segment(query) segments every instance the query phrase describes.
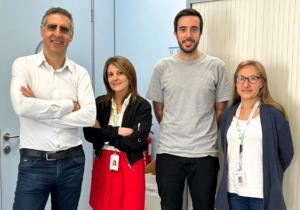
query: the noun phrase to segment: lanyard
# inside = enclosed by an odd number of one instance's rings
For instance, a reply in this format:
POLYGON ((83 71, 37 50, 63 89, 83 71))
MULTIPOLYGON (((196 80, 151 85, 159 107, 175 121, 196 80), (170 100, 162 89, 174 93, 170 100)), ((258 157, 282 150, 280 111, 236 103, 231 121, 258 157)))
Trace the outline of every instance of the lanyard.
POLYGON ((260 104, 260 101, 257 101, 253 107, 248 118, 245 126, 244 129, 241 129, 239 122, 239 118, 241 107, 241 102, 236 112, 236 122, 237 120, 236 127, 238 135, 238 138, 240 142, 239 149, 239 168, 240 172, 242 169, 242 163, 243 149, 243 145, 245 134, 246 131, 248 127, 253 116, 260 104))

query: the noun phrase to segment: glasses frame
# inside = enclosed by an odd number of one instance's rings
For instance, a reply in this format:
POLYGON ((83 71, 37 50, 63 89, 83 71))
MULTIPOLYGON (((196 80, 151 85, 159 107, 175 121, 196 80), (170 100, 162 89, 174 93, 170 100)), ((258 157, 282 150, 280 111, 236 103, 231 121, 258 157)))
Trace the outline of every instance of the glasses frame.
POLYGON ((247 77, 246 77, 242 75, 238 76, 237 76, 235 80, 237 84, 244 84, 246 80, 247 80, 249 84, 256 84, 258 80, 262 78, 262 77, 255 75, 251 75, 247 77))
POLYGON ((54 24, 48 23, 50 24, 45 25, 44 27, 49 31, 56 31, 57 29, 58 27, 60 31, 60 32, 64 34, 67 34, 71 32, 71 28, 70 28, 66 26, 54 24))

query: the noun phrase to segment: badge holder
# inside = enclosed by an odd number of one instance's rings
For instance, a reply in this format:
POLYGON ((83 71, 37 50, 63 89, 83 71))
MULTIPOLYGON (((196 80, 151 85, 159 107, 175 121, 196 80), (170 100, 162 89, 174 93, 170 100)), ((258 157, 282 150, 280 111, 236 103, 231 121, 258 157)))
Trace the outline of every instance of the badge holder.
POLYGON ((109 169, 113 171, 118 171, 119 165, 119 155, 116 153, 115 153, 111 155, 110 158, 110 164, 109 169))
POLYGON ((245 173, 243 171, 239 170, 234 173, 234 178, 235 184, 237 187, 241 187, 245 186, 246 182, 246 180, 245 173))

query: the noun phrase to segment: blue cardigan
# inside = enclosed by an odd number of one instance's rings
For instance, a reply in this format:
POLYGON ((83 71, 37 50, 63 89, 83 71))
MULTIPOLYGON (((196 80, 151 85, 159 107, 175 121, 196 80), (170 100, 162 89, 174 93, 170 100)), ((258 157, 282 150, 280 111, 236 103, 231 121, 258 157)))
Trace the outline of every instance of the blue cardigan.
MULTIPOLYGON (((288 121, 284 118, 283 114, 272 106, 264 104, 261 104, 260 109, 260 115, 262 130, 263 163, 263 184, 264 206, 264 210, 286 210, 286 208, 282 192, 283 175, 290 163, 294 154, 291 134, 288 121)), ((227 196, 227 178, 228 174, 227 151, 227 132, 239 104, 232 106, 225 111, 221 123, 221 139, 224 155, 223 173, 216 200, 215 205, 216 210, 229 210, 229 206, 227 196)))

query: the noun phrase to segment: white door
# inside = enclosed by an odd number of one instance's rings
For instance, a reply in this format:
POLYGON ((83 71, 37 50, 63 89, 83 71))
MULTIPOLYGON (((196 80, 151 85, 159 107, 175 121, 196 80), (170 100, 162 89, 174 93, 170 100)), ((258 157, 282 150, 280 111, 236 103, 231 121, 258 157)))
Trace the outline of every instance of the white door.
MULTIPOLYGON (((46 10, 51 7, 57 6, 65 8, 73 14, 75 32, 74 39, 70 45, 67 56, 84 66, 91 71, 91 17, 90 13, 91 9, 91 2, 86 0, 78 1, 57 0, 47 1, 26 0, 26 1, 12 0, 0 1, 0 98, 0 180, 0 210, 11 210, 13 202, 17 176, 17 168, 19 161, 19 141, 18 137, 19 129, 18 119, 12 109, 9 95, 9 91, 11 72, 11 64, 16 57, 33 54, 40 41, 39 27, 43 15, 46 10), (15 138, 9 138, 10 135, 15 138)), ((92 153, 90 145, 84 145, 87 159, 86 165, 85 176, 80 203, 78 209, 83 210, 90 209, 88 204, 89 186, 92 153)), ((47 209, 50 209, 48 204, 47 209)))

